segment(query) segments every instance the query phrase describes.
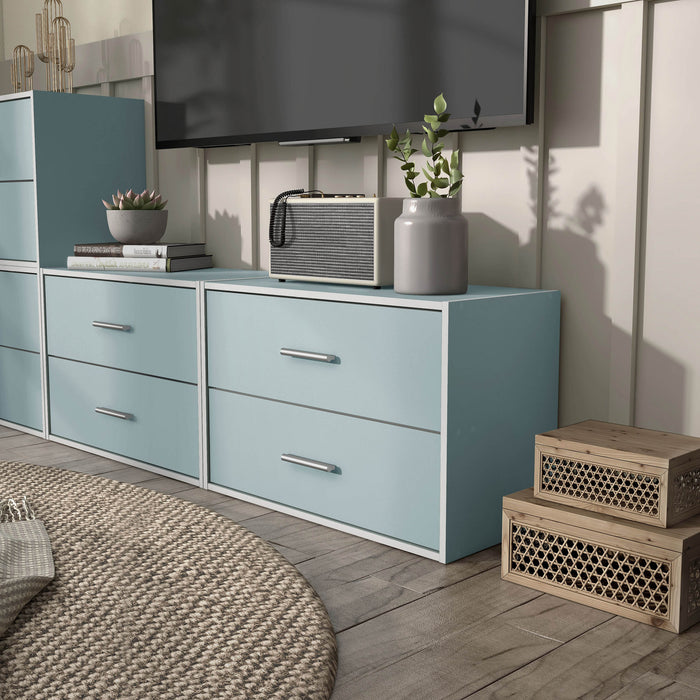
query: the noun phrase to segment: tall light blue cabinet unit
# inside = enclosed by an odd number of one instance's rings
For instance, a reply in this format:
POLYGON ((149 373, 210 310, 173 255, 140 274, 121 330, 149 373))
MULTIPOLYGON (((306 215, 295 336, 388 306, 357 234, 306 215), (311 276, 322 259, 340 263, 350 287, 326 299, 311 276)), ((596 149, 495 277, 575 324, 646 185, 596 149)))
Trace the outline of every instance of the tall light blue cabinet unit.
POLYGON ((557 426, 560 294, 556 292, 471 286, 467 295, 424 297, 399 295, 390 290, 369 291, 348 287, 258 280, 205 283, 208 395, 208 487, 447 563, 501 541, 501 497, 531 483, 535 434, 557 426))
POLYGON ((33 91, 0 97, 0 422, 42 434, 45 430, 42 399, 43 369, 41 358, 42 344, 39 267, 64 265, 74 243, 111 240, 101 199, 107 199, 116 189, 143 188, 145 184, 144 106, 142 101, 107 97, 33 91))

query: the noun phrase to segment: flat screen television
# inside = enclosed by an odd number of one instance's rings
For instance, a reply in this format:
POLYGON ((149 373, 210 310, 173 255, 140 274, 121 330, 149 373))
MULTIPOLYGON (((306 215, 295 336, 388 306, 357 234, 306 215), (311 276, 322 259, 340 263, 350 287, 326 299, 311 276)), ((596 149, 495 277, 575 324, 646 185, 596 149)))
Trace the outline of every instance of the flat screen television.
POLYGON ((518 125, 532 122, 533 103, 534 0, 153 0, 156 148, 224 146, 264 141, 298 141, 357 138, 366 135, 388 134, 395 123, 400 130, 419 131, 424 113, 432 111, 433 98, 443 92, 452 118, 445 125, 450 130, 518 125))

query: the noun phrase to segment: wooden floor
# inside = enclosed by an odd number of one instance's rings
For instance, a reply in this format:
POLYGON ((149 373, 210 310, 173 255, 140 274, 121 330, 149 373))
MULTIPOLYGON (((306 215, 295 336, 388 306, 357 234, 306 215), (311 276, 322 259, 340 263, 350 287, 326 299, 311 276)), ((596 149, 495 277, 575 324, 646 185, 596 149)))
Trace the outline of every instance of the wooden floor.
POLYGON ((336 630, 339 649, 339 668, 333 700, 429 700, 502 697, 527 698, 700 698, 700 624, 679 636, 499 580, 499 547, 494 547, 447 566, 336 531, 97 456, 0 426, 0 460, 13 460, 64 468, 127 482, 196 502, 240 523, 273 544, 309 580, 324 601, 336 630))

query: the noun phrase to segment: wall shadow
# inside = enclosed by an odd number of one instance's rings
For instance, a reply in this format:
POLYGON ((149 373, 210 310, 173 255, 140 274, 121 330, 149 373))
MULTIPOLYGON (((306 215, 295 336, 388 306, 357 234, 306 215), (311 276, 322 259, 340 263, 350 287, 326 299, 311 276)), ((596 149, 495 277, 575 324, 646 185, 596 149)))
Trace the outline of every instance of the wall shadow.
MULTIPOLYGON (((617 372, 629 372, 627 352, 633 352, 634 341, 630 334, 613 325, 608 308, 608 273, 600 248, 610 214, 610 208, 602 191, 594 183, 585 187, 571 205, 564 206, 557 195, 556 176, 559 171, 555 156, 549 155, 546 171, 538 174, 536 150, 522 148, 527 170, 532 223, 527 240, 523 242, 517 233, 481 212, 466 212, 469 223, 470 284, 534 287, 538 252, 537 213, 538 177, 546 178, 546 200, 542 211, 543 223, 541 260, 543 288, 560 290, 562 298, 561 325, 559 425, 566 425, 588 419, 608 421, 620 419, 611 414, 611 406, 630 400, 628 396, 614 397, 610 393, 625 390, 629 377, 619 377, 617 372)), ((637 406, 645 406, 635 423, 641 427, 679 432, 684 432, 686 371, 681 364, 657 348, 653 348, 641 340, 637 351, 647 374, 652 371, 655 381, 645 387, 638 387, 637 406)))
POLYGON ((214 266, 237 269, 252 269, 252 262, 243 260, 244 241, 242 227, 239 217, 217 211, 214 216, 207 215, 206 230, 207 250, 211 246, 216 252, 213 261, 214 266))

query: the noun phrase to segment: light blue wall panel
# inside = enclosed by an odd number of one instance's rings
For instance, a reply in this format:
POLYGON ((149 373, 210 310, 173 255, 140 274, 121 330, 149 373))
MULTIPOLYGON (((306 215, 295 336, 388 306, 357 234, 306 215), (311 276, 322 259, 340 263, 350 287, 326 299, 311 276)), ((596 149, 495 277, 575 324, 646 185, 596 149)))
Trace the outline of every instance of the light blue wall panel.
POLYGON ((145 462, 186 475, 196 477, 199 472, 198 411, 197 387, 189 384, 160 379, 49 357, 50 415, 50 434, 79 442, 145 462), (126 420, 96 413, 96 406, 132 414, 131 418, 126 420))
MULTIPOLYGON (((0 259, 30 261, 37 261, 37 245, 34 182, 0 182, 0 259)), ((3 108, 0 104, 0 115, 3 108)))
POLYGON ((40 351, 39 328, 38 283, 37 274, 31 273, 0 271, 0 345, 36 352, 40 351))
POLYGON ((65 265, 75 243, 113 240, 107 228, 105 209, 100 199, 109 199, 117 189, 126 190, 130 188, 141 191, 145 186, 145 121, 143 101, 74 94, 34 92, 36 134, 39 258, 42 267, 65 265))
POLYGON ((560 296, 558 292, 538 292, 450 305, 449 314, 447 462, 447 562, 501 542, 501 497, 532 485, 534 472, 534 440, 536 433, 557 428, 559 353, 559 318, 560 296))
POLYGON ((32 106, 28 97, 23 99, 4 101, 0 102, 0 180, 32 180, 34 176, 34 157, 32 143, 32 106))
POLYGON ((193 383, 197 383, 196 295, 194 289, 46 275, 45 280, 47 331, 47 348, 49 354, 193 383), (93 326, 93 322, 104 322, 129 326, 129 330, 125 331, 93 326))
POLYGON ((8 421, 41 431, 43 422, 42 415, 41 366, 39 354, 0 346, 0 419, 8 421))
POLYGON ((210 447, 210 480, 215 483, 436 550, 439 544, 439 465, 440 439, 438 434, 369 421, 216 390, 209 390, 210 447), (338 472, 328 473, 284 462, 279 458, 284 452, 337 465, 338 472))
POLYGON ((207 295, 209 385, 402 424, 440 430, 441 312, 354 304, 209 291, 207 295), (337 355, 337 361, 330 363, 280 356, 281 347, 337 355))

